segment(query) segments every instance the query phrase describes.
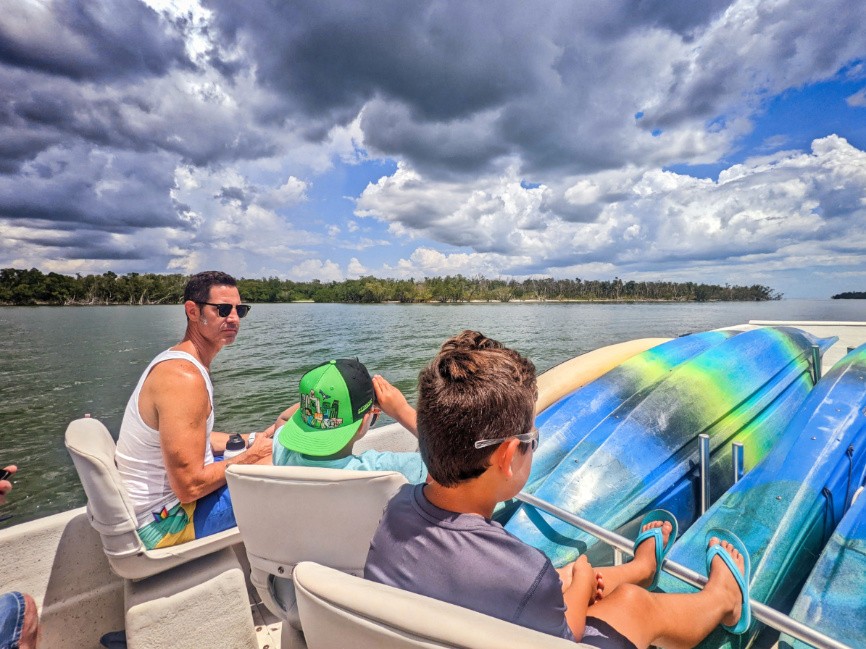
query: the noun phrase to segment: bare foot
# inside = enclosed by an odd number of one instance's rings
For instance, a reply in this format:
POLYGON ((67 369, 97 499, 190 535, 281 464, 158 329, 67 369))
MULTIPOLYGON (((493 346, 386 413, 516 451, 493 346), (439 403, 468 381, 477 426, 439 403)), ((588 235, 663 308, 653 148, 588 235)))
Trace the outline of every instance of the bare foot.
MULTIPOLYGON (((638 547, 635 552, 633 563, 642 567, 644 577, 636 584, 643 587, 649 586, 652 582, 656 569, 655 538, 649 538, 642 542, 638 547)), ((642 527, 641 532, 661 527, 663 543, 666 548, 672 530, 672 526, 670 522, 654 521, 642 527)))
MULTIPOLYGON (((721 557, 715 556, 712 561, 708 583, 706 588, 718 588, 723 594, 727 613, 720 622, 724 625, 733 626, 738 622, 742 611, 742 594, 735 578, 728 566, 721 557)), ((729 543, 714 537, 709 542, 710 547, 720 544, 725 551, 732 557, 740 573, 744 576, 745 564, 743 556, 729 543)))

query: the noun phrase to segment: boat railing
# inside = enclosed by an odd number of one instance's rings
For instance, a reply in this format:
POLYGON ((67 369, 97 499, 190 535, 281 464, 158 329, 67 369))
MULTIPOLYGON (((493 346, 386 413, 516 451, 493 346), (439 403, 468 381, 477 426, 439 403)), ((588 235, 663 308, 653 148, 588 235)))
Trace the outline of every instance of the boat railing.
MULTIPOLYGON (((759 621, 779 631, 819 649, 853 649, 847 645, 832 638, 760 602, 750 599, 752 614, 759 621)), ((527 493, 521 492, 515 497, 519 500, 583 531, 597 538, 613 548, 617 557, 633 556, 633 541, 527 493)), ((707 582, 706 577, 684 566, 665 558, 661 568, 669 574, 701 590, 707 582)))

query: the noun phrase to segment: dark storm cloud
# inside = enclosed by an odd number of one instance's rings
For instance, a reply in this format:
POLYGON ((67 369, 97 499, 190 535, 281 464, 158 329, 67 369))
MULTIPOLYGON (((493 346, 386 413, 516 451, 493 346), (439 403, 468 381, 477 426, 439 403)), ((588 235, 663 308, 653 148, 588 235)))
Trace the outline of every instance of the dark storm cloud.
POLYGON ((284 94, 311 117, 326 112, 338 120, 353 119, 365 102, 378 94, 405 101, 419 120, 443 120, 459 118, 496 105, 531 88, 538 59, 552 59, 556 50, 537 27, 543 20, 532 6, 512 3, 506 8, 491 10, 493 6, 454 1, 429 3, 388 0, 374 5, 350 0, 280 3, 256 0, 241 4, 228 0, 210 0, 206 4, 216 11, 216 25, 228 41, 242 42, 257 64, 261 82, 284 94))
POLYGON ((46 222, 65 223, 77 226, 97 226, 102 231, 127 233, 139 228, 167 227, 182 228, 190 227, 178 214, 181 207, 173 201, 169 193, 175 186, 173 171, 176 161, 163 154, 146 155, 90 149, 84 146, 54 149, 37 157, 33 162, 27 163, 16 176, 0 176, 0 217, 11 222, 41 220, 46 222))
POLYGON ((114 0, 107 2, 80 0, 52 0, 47 3, 16 2, 7 4, 0 19, 0 62, 8 66, 47 73, 77 80, 120 80, 126 82, 141 76, 162 76, 174 65, 189 66, 182 34, 139 0, 114 0))
POLYGON ((120 244, 106 233, 102 231, 95 230, 83 231, 78 230, 70 233, 61 232, 53 236, 47 236, 43 234, 18 236, 18 241, 22 244, 26 244, 51 249, 53 256, 69 260, 80 259, 109 260, 136 260, 147 259, 151 253, 150 246, 136 241, 129 241, 124 244, 120 244))

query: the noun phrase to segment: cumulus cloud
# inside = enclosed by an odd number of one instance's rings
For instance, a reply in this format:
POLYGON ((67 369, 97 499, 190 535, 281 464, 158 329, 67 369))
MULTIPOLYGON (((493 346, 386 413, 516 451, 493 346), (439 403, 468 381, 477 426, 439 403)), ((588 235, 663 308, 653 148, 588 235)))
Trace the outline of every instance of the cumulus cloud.
POLYGON ((366 189, 358 202, 358 215, 388 221, 395 232, 473 248, 480 257, 448 255, 421 248, 410 260, 422 267, 473 273, 485 263, 511 274, 548 273, 560 276, 574 272, 576 265, 605 264, 612 270, 639 272, 649 266, 655 269, 690 267, 699 262, 748 261, 751 256, 764 255, 763 263, 795 253, 813 256, 817 265, 825 253, 841 261, 850 255, 859 261, 866 239, 866 154, 835 135, 814 141, 811 152, 783 152, 737 164, 722 172, 717 181, 657 170, 647 171, 630 183, 609 174, 582 179, 563 193, 572 201, 596 209, 600 217, 591 222, 571 222, 552 214, 537 218, 544 203, 545 187, 527 189, 510 176, 489 178, 472 186, 425 180, 405 167, 366 189), (413 201, 410 208, 403 200, 408 191, 413 201))
MULTIPOLYGON (((0 263, 73 268, 89 259, 95 270, 116 259, 117 269, 162 270, 228 264, 238 272, 280 272, 329 279, 371 268, 397 273, 470 273, 671 272, 737 261, 744 269, 786 258, 853 260, 844 243, 859 242, 863 229, 862 152, 838 138, 817 139, 811 153, 777 151, 788 144, 782 133, 756 150, 770 155, 729 168, 714 182, 662 171, 670 165, 716 163, 737 149, 769 101, 792 89, 846 75, 847 83, 861 78, 866 51, 866 17, 856 2, 798 0, 613 0, 598 6, 555 0, 477 4, 453 0, 361 2, 354 0, 275 2, 268 0, 47 0, 12 3, 0 17, 0 263), (396 161, 398 168, 352 197, 367 236, 329 241, 360 230, 357 220, 316 215, 318 177, 334 168, 381 159, 396 161), (391 236, 415 242, 417 250, 396 261, 367 258, 388 243, 371 220, 385 222, 391 236)), ((851 108, 866 105, 862 88, 846 99, 851 108)))
POLYGON ((339 265, 329 260, 309 259, 299 264, 292 266, 288 273, 287 278, 296 281, 309 281, 318 279, 324 282, 337 281, 342 281, 344 277, 339 265))

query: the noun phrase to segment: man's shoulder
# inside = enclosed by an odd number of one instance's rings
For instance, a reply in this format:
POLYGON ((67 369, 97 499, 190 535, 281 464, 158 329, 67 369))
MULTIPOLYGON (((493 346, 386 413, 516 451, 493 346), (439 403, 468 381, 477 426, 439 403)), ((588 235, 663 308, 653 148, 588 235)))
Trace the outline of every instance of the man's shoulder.
POLYGON ((145 386, 152 388, 156 386, 176 387, 181 388, 206 387, 205 379, 200 370, 194 362, 187 358, 169 358, 159 362, 153 366, 145 381, 145 386))

